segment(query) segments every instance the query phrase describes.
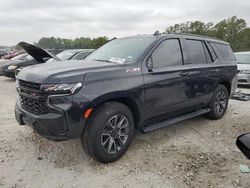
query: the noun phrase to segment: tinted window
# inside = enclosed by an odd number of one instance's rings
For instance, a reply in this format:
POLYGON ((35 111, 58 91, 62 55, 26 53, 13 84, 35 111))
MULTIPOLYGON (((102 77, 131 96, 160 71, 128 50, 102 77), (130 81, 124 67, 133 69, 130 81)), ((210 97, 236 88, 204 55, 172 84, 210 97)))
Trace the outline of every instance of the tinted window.
POLYGON ((225 44, 214 43, 217 48, 223 57, 225 61, 235 61, 235 56, 234 58, 233 52, 230 46, 225 44))
POLYGON ((216 60, 217 59, 217 55, 216 55, 215 51, 210 42, 207 42, 208 45, 207 46, 209 50, 213 60, 216 60))
POLYGON ((81 60, 88 56, 91 52, 82 52, 78 54, 71 59, 77 60, 81 60))
POLYGON ((179 40, 177 39, 170 39, 161 43, 153 53, 152 55, 153 65, 154 68, 158 68, 162 67, 173 66, 182 65, 182 55, 179 40))
POLYGON ((194 40, 186 40, 186 44, 190 55, 192 65, 193 64, 203 64, 207 63, 206 59, 206 55, 204 50, 203 43, 202 41, 194 40))
POLYGON ((212 63, 213 61, 209 51, 206 44, 204 42, 203 44, 204 48, 206 57, 208 63, 212 63))

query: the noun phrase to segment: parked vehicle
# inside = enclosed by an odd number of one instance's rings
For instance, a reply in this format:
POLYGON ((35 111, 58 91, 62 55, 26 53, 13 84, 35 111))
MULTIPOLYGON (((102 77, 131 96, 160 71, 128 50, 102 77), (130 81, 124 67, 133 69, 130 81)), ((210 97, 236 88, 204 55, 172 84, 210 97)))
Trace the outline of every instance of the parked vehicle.
POLYGON ((3 59, 5 55, 9 54, 5 51, 1 50, 0 53, 0 59, 3 59))
MULTIPOLYGON (((72 50, 66 50, 56 55, 59 59, 63 61, 68 60, 81 60, 88 56, 90 54, 95 50, 93 49, 74 49, 72 50)), ((53 59, 48 60, 47 63, 52 62, 53 62, 56 60, 52 58, 53 59)))
POLYGON ((14 71, 17 67, 16 64, 22 64, 23 62, 27 62, 32 60, 33 58, 29 54, 25 53, 20 55, 19 55, 15 57, 10 60, 3 62, 0 64, 0 76, 4 75, 3 74, 3 72, 6 68, 7 70, 9 66, 13 66, 9 68, 14 70, 13 71, 13 74, 12 72, 12 71, 5 71, 5 76, 12 77, 14 78, 15 76, 14 71), (11 74, 9 75, 8 75, 6 74, 11 74), (14 75, 10 75, 12 74, 14 75))
POLYGON ((250 85, 250 52, 236 52, 238 53, 234 53, 237 61, 238 71, 239 71, 238 76, 238 84, 241 85, 250 85))
POLYGON ((54 55, 53 54, 58 51, 48 49, 50 50, 45 50, 30 44, 24 42, 20 42, 19 45, 20 46, 27 52, 27 54, 23 56, 17 56, 17 58, 13 58, 9 61, 2 63, 2 65, 0 67, 0 75, 3 75, 10 78, 15 78, 15 73, 16 69, 25 67, 33 65, 36 65, 41 63, 45 63, 48 59, 52 58, 58 60, 56 61, 61 60, 54 55))
POLYGON ((7 53, 4 57, 4 59, 10 60, 8 59, 11 59, 25 52, 11 51, 9 51, 8 54, 7 53))
POLYGON ((15 78, 15 73, 16 69, 38 64, 43 63, 67 60, 78 60, 83 59, 95 50, 91 49, 85 49, 67 50, 63 51, 55 49, 56 50, 48 49, 50 50, 45 50, 36 46, 23 42, 19 43, 19 44, 30 56, 28 57, 32 57, 32 60, 24 61, 26 60, 15 62, 17 61, 10 63, 5 63, 9 65, 10 66, 4 66, 1 71, 0 67, 0 71, 5 77, 15 78), (57 53, 59 54, 55 54, 55 52, 57 53))
POLYGON ((210 119, 221 119, 226 112, 229 98, 236 88, 237 84, 237 67, 234 55, 229 44, 217 39, 199 36, 179 34, 155 35, 143 35, 112 40, 98 49, 81 62, 60 62, 60 66, 56 63, 27 67, 17 73, 17 89, 19 96, 16 102, 15 113, 17 122, 22 125, 26 124, 32 126, 41 136, 54 140, 61 140, 81 137, 83 148, 91 156, 103 163, 112 162, 120 158, 127 150, 132 140, 135 128, 143 132, 149 132, 205 113, 210 119))

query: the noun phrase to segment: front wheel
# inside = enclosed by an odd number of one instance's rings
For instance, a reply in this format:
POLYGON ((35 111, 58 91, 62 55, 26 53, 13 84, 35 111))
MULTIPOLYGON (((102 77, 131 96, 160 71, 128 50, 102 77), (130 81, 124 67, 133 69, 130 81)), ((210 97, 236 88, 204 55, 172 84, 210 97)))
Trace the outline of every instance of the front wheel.
POLYGON ((214 95, 210 103, 210 112, 206 115, 211 119, 212 119, 216 120, 222 118, 226 111, 228 106, 229 96, 227 88, 223 85, 219 85, 216 89, 214 93, 214 95))
POLYGON ((129 108, 123 104, 115 102, 108 102, 97 108, 95 112, 92 115, 90 120, 87 125, 87 128, 85 132, 82 137, 82 144, 85 151, 90 155, 99 161, 103 163, 113 162, 117 160, 125 153, 129 146, 131 142, 134 131, 134 119, 132 114, 129 108))

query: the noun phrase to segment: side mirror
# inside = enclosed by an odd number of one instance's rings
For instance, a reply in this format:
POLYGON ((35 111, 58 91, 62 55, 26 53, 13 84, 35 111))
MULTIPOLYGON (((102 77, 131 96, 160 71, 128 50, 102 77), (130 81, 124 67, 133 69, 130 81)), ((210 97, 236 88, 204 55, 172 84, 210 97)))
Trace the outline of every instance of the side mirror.
POLYGON ((250 159, 250 133, 248 133, 240 135, 237 139, 236 144, 243 154, 249 159, 250 159))
POLYGON ((152 56, 148 56, 150 57, 146 60, 146 67, 147 67, 149 72, 152 72, 153 68, 152 56))

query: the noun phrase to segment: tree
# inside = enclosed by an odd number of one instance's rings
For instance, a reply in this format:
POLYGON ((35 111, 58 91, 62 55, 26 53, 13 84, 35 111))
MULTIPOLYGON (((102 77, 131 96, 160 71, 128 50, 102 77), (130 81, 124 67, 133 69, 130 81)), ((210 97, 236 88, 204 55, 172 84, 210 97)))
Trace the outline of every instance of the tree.
POLYGON ((211 28, 213 25, 214 24, 210 22, 208 23, 204 23, 200 21, 195 21, 191 22, 187 21, 189 22, 178 24, 173 25, 175 26, 171 26, 166 29, 166 33, 187 33, 203 35, 209 34, 209 32, 211 28))
POLYGON ((52 37, 46 38, 47 37, 43 37, 37 43, 33 43, 36 45, 42 48, 49 49, 85 49, 94 48, 98 48, 107 42, 108 42, 108 38, 106 37, 100 37, 92 39, 83 37, 79 38, 71 39, 64 39, 52 37))
POLYGON ((205 35, 215 37, 223 40, 229 42, 232 47, 233 50, 235 51, 250 50, 250 27, 249 29, 246 22, 244 19, 238 18, 234 15, 233 17, 223 20, 214 25, 213 23, 209 22, 210 23, 206 23, 199 21, 195 21, 177 24, 173 26, 166 28, 166 33, 188 33, 201 35, 205 35))
POLYGON ((245 20, 238 18, 235 16, 232 17, 226 20, 224 20, 216 24, 213 29, 213 35, 216 37, 226 41, 229 42, 234 50, 237 50, 236 47, 238 44, 236 43, 239 43, 239 36, 243 34, 247 28, 247 25, 245 20))

